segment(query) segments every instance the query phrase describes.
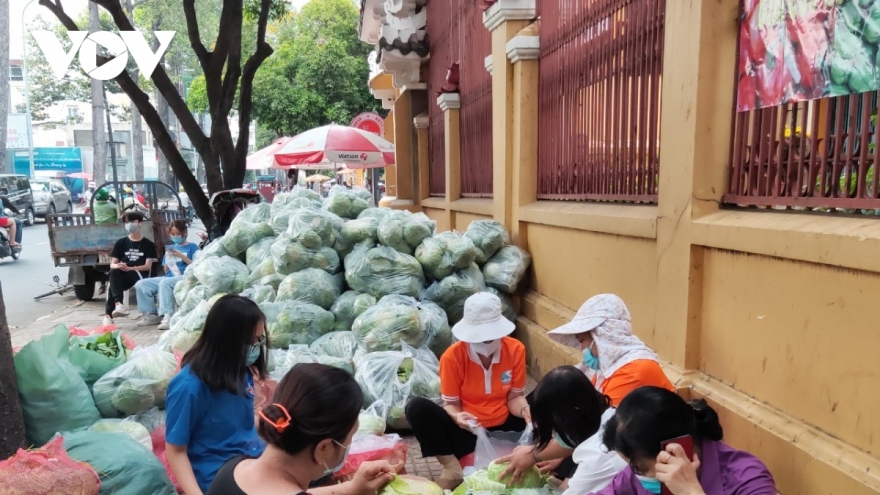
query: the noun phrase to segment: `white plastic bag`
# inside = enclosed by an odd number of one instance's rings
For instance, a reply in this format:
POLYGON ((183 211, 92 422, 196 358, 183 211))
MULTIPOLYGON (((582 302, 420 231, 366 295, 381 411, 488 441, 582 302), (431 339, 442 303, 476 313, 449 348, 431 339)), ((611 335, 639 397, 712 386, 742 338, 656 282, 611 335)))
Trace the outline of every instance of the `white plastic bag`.
POLYGON ((490 440, 486 429, 473 422, 470 426, 471 431, 477 438, 475 452, 475 460, 472 469, 477 470, 488 467, 498 456, 495 449, 490 440))

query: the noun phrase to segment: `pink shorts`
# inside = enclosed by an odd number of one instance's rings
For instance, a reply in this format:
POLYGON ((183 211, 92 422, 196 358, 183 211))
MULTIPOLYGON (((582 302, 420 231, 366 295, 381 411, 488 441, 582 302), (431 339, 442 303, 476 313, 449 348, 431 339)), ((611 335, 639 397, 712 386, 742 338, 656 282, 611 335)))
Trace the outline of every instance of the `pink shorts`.
POLYGON ((7 227, 14 223, 14 219, 9 217, 0 217, 0 227, 7 227))

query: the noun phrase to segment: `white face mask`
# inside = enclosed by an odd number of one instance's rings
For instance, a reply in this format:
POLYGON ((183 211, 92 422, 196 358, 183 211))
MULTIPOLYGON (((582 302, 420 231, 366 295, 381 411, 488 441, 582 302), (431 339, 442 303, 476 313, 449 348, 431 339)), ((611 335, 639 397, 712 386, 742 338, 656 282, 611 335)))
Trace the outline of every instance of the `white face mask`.
POLYGON ((472 343, 468 344, 477 354, 483 356, 488 357, 494 355, 500 348, 501 344, 501 340, 497 339, 488 343, 472 343))

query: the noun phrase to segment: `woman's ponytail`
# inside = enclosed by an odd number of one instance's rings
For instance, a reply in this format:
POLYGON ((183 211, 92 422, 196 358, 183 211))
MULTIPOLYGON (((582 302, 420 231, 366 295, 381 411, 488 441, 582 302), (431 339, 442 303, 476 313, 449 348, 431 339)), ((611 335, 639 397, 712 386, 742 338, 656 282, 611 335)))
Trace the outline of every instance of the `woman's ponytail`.
POLYGON ((723 429, 720 423, 719 417, 717 413, 703 398, 699 400, 690 402, 690 404, 693 408, 696 425, 697 433, 700 438, 716 441, 721 441, 723 438, 723 429))

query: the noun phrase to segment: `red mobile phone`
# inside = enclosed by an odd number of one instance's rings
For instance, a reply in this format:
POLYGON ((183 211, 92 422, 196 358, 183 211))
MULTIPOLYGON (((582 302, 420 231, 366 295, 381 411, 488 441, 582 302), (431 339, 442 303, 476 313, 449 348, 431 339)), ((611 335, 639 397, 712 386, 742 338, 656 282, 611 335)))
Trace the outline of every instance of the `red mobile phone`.
MULTIPOLYGON (((677 444, 682 447, 688 459, 692 461, 694 456, 693 438, 689 435, 679 437, 661 442, 661 451, 666 451, 666 447, 670 444, 677 444)), ((661 495, 673 495, 671 491, 664 485, 661 486, 661 495)))

